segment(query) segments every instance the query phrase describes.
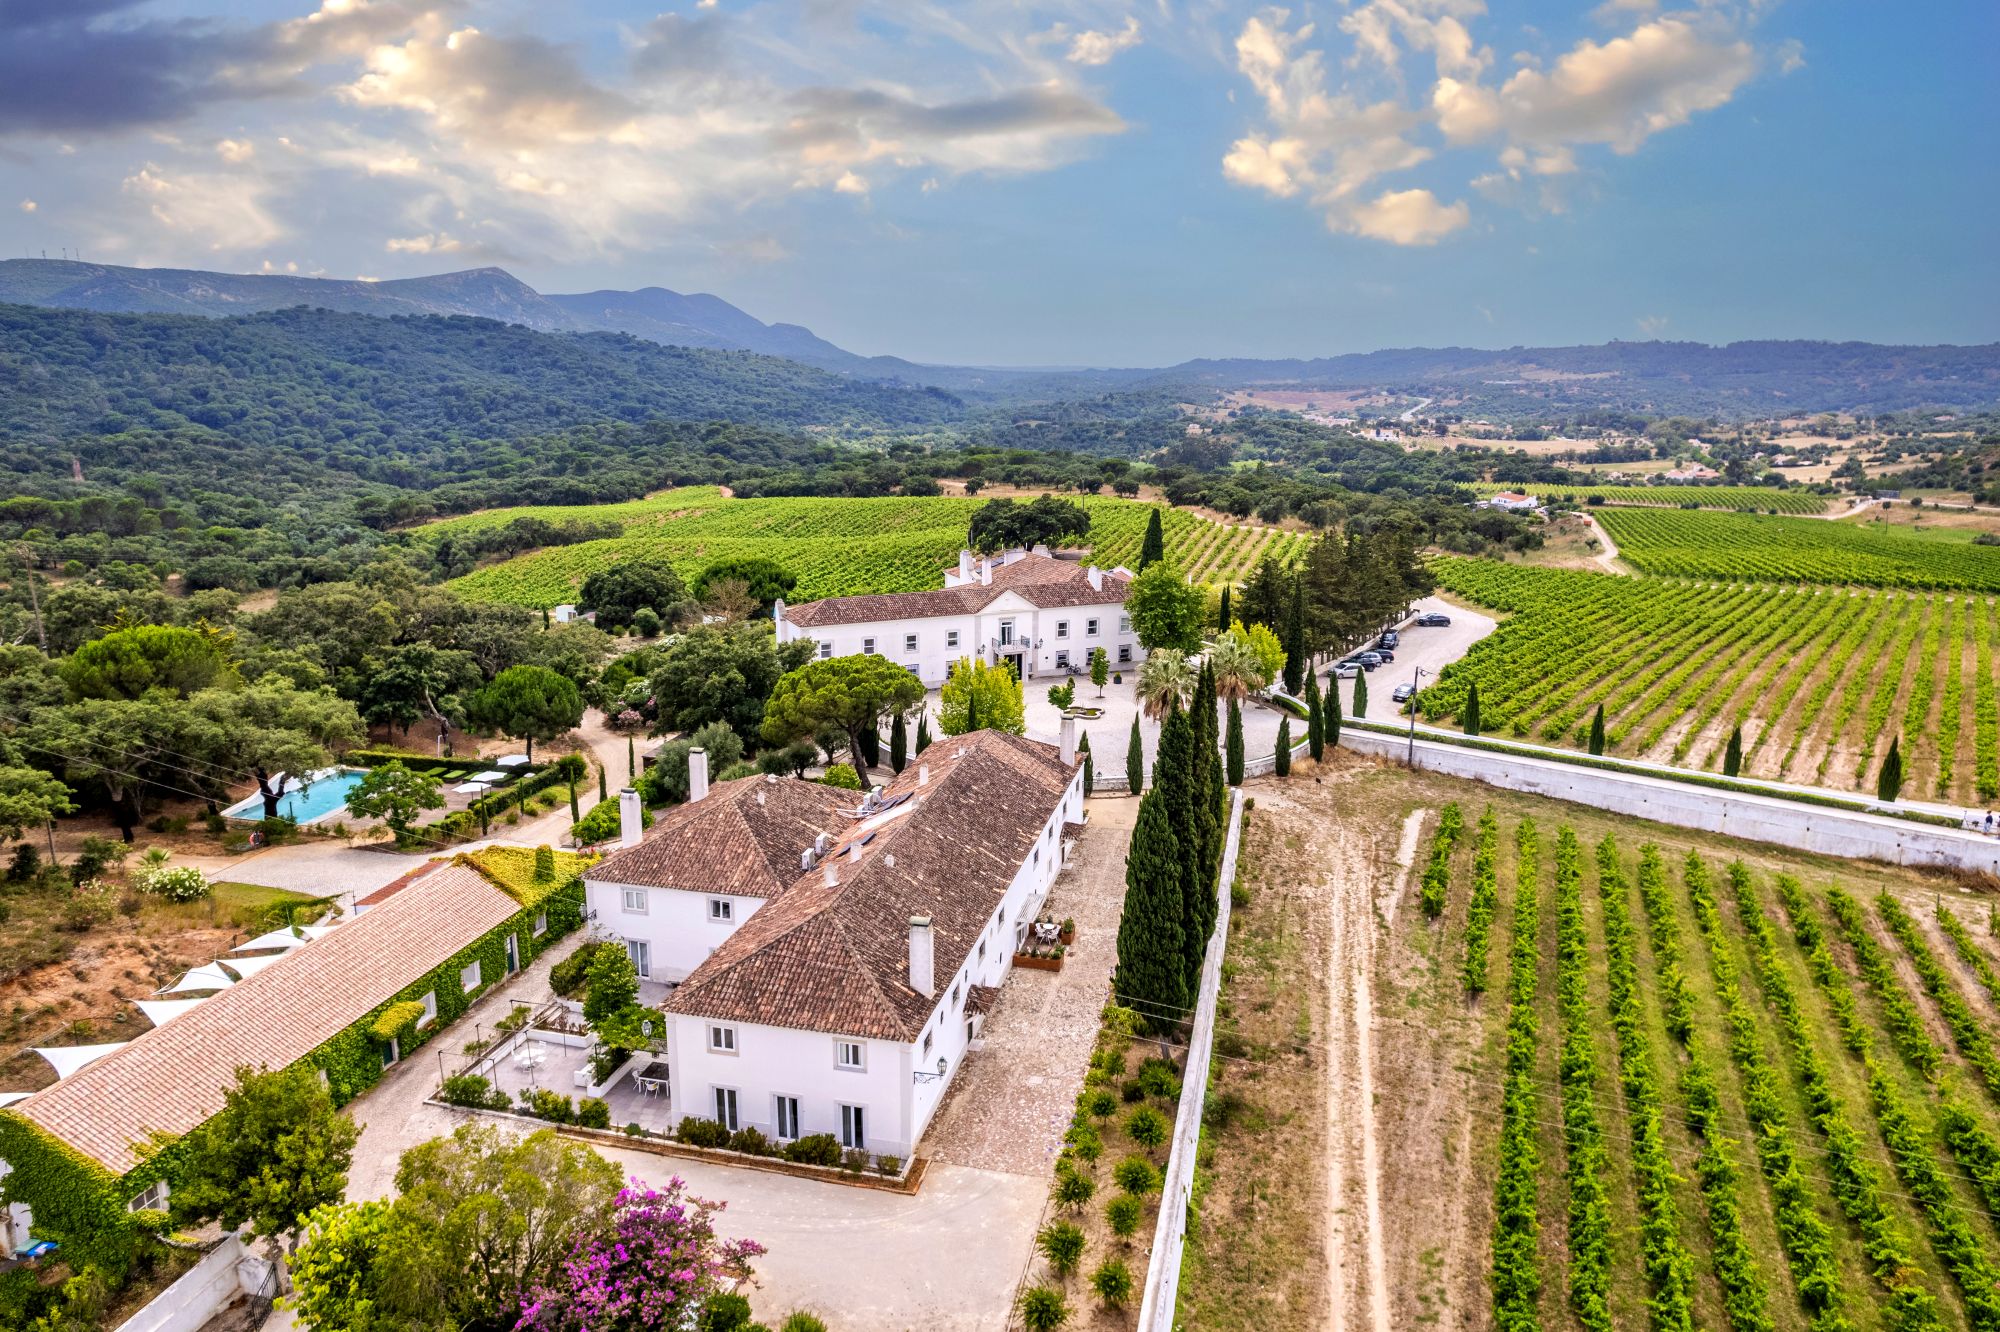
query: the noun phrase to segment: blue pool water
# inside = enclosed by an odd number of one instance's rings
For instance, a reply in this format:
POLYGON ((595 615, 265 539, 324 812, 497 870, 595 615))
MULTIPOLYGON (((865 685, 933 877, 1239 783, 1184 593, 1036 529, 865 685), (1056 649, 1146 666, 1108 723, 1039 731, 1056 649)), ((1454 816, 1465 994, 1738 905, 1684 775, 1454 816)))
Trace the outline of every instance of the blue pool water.
MULTIPOLYGON (((345 813, 345 804, 348 794, 364 775, 364 769, 336 768, 315 773, 309 784, 302 787, 294 783, 278 801, 278 810, 281 817, 288 817, 302 825, 345 813)), ((254 795, 225 810, 224 817, 255 822, 265 817, 262 796, 254 795)))

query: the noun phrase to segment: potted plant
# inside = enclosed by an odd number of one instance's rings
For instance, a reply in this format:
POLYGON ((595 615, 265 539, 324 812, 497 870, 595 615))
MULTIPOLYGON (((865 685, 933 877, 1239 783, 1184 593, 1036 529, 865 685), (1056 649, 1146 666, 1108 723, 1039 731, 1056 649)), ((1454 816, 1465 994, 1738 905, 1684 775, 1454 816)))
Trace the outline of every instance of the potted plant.
POLYGON ((1062 922, 1058 937, 1060 944, 1067 946, 1074 942, 1076 927, 1074 919, 1066 917, 1062 922))

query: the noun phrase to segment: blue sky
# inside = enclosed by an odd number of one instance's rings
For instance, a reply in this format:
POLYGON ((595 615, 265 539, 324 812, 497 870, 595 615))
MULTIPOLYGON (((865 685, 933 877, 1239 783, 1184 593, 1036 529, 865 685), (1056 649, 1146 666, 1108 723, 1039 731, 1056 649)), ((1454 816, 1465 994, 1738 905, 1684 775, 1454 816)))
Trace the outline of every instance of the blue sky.
POLYGON ((701 0, 549 5, 512 0, 0 0, 0 255, 80 252, 100 262, 387 278, 498 263, 545 292, 653 285, 715 292, 766 320, 798 322, 853 350, 964 364, 1163 364, 1194 356, 1308 356, 1404 345, 1517 345, 1649 338, 1811 337, 1899 342, 2000 340, 2000 99, 1992 75, 2000 6, 1971 0, 1880 2, 1377 0, 1275 7, 1222 0, 701 0))

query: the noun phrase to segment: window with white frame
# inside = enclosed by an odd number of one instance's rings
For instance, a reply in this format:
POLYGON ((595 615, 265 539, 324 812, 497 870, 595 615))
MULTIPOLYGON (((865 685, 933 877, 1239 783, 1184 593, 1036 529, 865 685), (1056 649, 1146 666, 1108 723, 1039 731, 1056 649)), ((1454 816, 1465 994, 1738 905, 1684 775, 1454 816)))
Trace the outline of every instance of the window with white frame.
POLYGON ((870 655, 875 654, 876 649, 875 645, 876 641, 872 636, 863 638, 862 653, 870 655))
POLYGON ((712 1053, 733 1055, 737 1053, 737 1034, 735 1028, 730 1026, 711 1024, 708 1028, 708 1050, 712 1053))
POLYGON ((1118 661, 1122 664, 1127 664, 1131 662, 1132 658, 1132 649, 1130 644, 1120 644, 1118 650, 1118 661))
POLYGON ((708 903, 708 917, 711 922, 718 923, 729 923, 733 921, 733 902, 727 899, 719 898, 709 898, 708 903))
POLYGON ((482 982, 481 963, 476 959, 460 970, 460 978, 463 992, 468 993, 478 988, 482 982))
POLYGON ((933 1034, 927 1030, 923 1037, 921 1051, 924 1056, 928 1056, 933 1048, 933 1034))
POLYGON ((1096 637, 1099 633, 1099 620, 1093 617, 1086 620, 1086 636, 1091 637, 1096 637))
POLYGON ((998 640, 1001 646, 1012 646, 1016 640, 1016 622, 1010 618, 999 623, 998 640))
POLYGON ((1131 620, 1129 615, 1121 615, 1119 625, 1119 633, 1123 634, 1131 632, 1131 620))
POLYGON ((548 932, 548 921, 546 912, 537 913, 531 934, 538 937, 548 932))
POLYGON ((621 905, 623 910, 629 913, 644 914, 648 913, 648 892, 642 888, 626 888, 621 891, 621 905))
POLYGON ((1055 636, 1060 639, 1069 637, 1069 622, 1066 620, 1058 620, 1056 623, 1056 632, 1055 636))
POLYGON ((957 649, 959 646, 959 631, 955 630, 947 631, 947 649, 957 649))
POLYGON ((841 1114, 841 1142, 843 1147, 856 1150, 866 1150, 866 1142, 864 1120, 864 1107, 843 1104, 840 1108, 841 1114))
POLYGON ((1066 650, 1058 650, 1055 655, 1055 664, 1057 668, 1065 668, 1069 665, 1070 659, 1070 653, 1066 650))
POLYGON ((859 1042, 836 1040, 835 1045, 835 1062, 838 1069, 853 1071, 865 1071, 865 1047, 859 1042))
POLYGON ((156 1180, 143 1191, 130 1200, 127 1207, 129 1213, 166 1210, 169 1188, 166 1180, 156 1180))
POLYGON ((435 990, 422 996, 423 1015, 416 1024, 419 1029, 435 1022, 437 1018, 437 1004, 435 990))
POLYGON ((715 1107, 715 1119, 731 1132, 735 1132, 739 1128, 737 1089, 717 1087, 714 1091, 715 1107))
POLYGON ((830 659, 833 654, 833 645, 829 642, 822 642, 818 644, 818 655, 820 659, 830 659))
POLYGON ((801 1136, 799 1128, 799 1102, 797 1097, 784 1095, 780 1095, 775 1098, 775 1136, 782 1140, 795 1140, 801 1136))
POLYGON ((912 633, 904 635, 904 651, 907 653, 914 653, 919 650, 918 645, 919 640, 917 634, 912 633))

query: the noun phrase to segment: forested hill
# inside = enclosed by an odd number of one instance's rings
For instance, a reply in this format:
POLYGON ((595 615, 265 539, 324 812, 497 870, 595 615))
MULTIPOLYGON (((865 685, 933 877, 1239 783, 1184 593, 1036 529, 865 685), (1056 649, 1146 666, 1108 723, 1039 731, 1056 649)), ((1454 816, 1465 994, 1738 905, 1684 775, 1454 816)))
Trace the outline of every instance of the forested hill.
POLYGON ((665 346, 622 334, 563 335, 468 316, 380 317, 304 308, 227 318, 111 313, 0 305, 0 438, 43 440, 200 425, 248 443, 351 448, 517 437, 591 423, 706 419, 769 426, 869 429, 928 425, 960 416, 963 404, 942 390, 859 382, 795 363, 750 353, 665 346))
POLYGON ((1439 398, 1470 415, 1544 416, 1598 408, 1662 415, 1683 414, 1743 417, 1862 409, 1885 412, 1925 406, 1984 407, 2000 403, 2000 344, 1969 346, 1908 346, 1792 340, 1741 342, 1718 346, 1687 342, 1613 342, 1601 345, 1493 350, 1459 347, 1398 349, 1307 360, 1196 359, 1160 372, 1160 379, 1224 388, 1256 385, 1335 389, 1385 389, 1439 398))

